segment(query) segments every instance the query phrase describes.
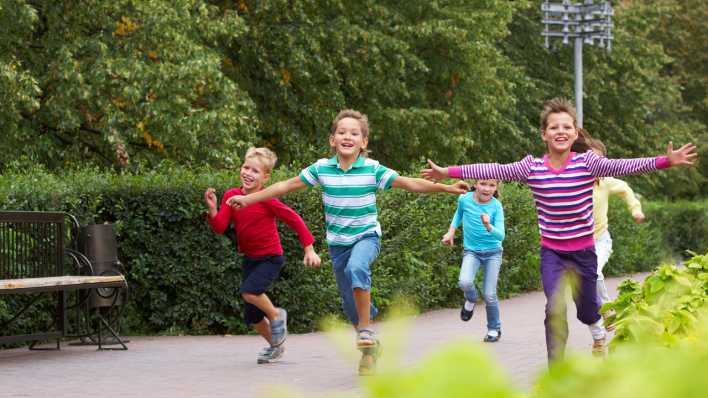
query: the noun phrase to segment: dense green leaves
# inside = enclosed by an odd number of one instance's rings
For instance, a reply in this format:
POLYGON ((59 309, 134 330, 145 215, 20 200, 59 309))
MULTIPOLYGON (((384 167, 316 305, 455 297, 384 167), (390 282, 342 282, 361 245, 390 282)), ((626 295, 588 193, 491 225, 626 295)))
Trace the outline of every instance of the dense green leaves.
POLYGON ((632 342, 639 342, 645 344, 658 344, 671 347, 681 343, 685 338, 695 339, 701 318, 708 309, 708 254, 704 255, 697 255, 687 261, 685 267, 679 268, 672 265, 663 265, 646 278, 642 285, 635 281, 627 280, 620 285, 620 294, 615 301, 605 304, 602 309, 613 313, 607 319, 616 326, 616 332, 611 345, 616 346, 632 342))
MULTIPOLYGON (((31 16, 17 21, 24 29, 35 28, 35 35, 17 37, 21 45, 15 63, 10 62, 4 69, 22 66, 28 76, 15 79, 26 86, 34 79, 40 84, 39 106, 33 106, 32 111, 20 109, 21 101, 15 101, 15 126, 5 129, 15 150, 22 148, 26 153, 53 167, 62 167, 86 160, 106 165, 125 162, 126 152, 134 164, 149 164, 155 160, 170 158, 185 163, 197 161, 213 162, 220 165, 238 163, 238 154, 254 141, 257 122, 253 101, 233 82, 222 73, 223 58, 218 46, 238 39, 247 29, 234 11, 225 11, 199 1, 119 1, 49 2, 36 9, 18 0, 16 7, 31 16), (122 161, 115 158, 117 151, 123 157, 122 161)), ((3 17, 12 18, 13 14, 3 8, 3 17)))
MULTIPOLYGON (((539 2, 479 1, 267 0, 263 1, 147 0, 30 2, 26 0, 9 0, 0 5, 0 85, 0 171, 12 164, 42 163, 53 169, 92 163, 102 166, 124 165, 128 157, 132 168, 149 169, 166 158, 178 164, 235 165, 246 146, 263 145, 276 149, 282 164, 300 167, 328 154, 327 135, 332 118, 342 107, 356 108, 370 115, 372 156, 395 169, 407 169, 430 156, 443 164, 476 161, 514 161, 528 153, 541 154, 545 149, 538 137, 538 113, 543 100, 557 96, 573 97, 572 47, 555 43, 549 51, 542 46, 539 2)), ((616 2, 613 52, 585 46, 585 126, 608 145, 611 157, 644 156, 662 153, 667 142, 705 141, 705 25, 702 21, 708 6, 696 1, 663 0, 657 4, 642 1, 616 2)), ((641 177, 634 183, 655 194, 674 198, 706 195, 706 167, 641 177)))
MULTIPOLYGON (((115 224, 119 240, 119 257, 127 266, 131 295, 125 326, 136 333, 245 333, 248 329, 243 321, 243 302, 238 293, 241 276, 240 260, 230 240, 213 234, 206 222, 202 194, 208 186, 214 187, 221 193, 239 183, 230 171, 192 170, 180 168, 159 168, 139 175, 99 172, 91 170, 54 174, 37 167, 27 171, 8 173, 0 177, 0 209, 63 210, 77 215, 82 224, 110 222, 115 224)), ((451 249, 439 243, 447 229, 456 205, 455 196, 442 194, 420 195, 394 189, 379 196, 380 219, 384 235, 380 254, 373 267, 373 297, 378 306, 387 311, 396 295, 405 297, 420 309, 457 305, 461 297, 457 284, 461 254, 459 245, 451 249)), ((286 227, 281 228, 281 237, 287 260, 281 276, 271 292, 275 302, 291 310, 291 326, 298 331, 314 330, 324 314, 341 315, 339 298, 327 253, 322 202, 319 190, 305 190, 286 195, 283 200, 302 215, 315 236, 315 246, 324 260, 321 269, 306 269, 301 263, 303 254, 296 235, 286 227)), ((708 208, 704 201, 682 211, 682 207, 658 203, 646 206, 647 224, 635 225, 620 202, 611 207, 610 226, 615 243, 613 255, 605 270, 609 274, 646 270, 669 256, 670 249, 681 251, 689 244, 702 245, 700 240, 677 241, 671 237, 689 236, 685 223, 663 223, 660 213, 679 220, 689 220, 708 208)), ((506 236, 498 293, 503 298, 540 287, 538 256, 538 230, 532 197, 527 188, 514 184, 503 184, 500 198, 505 208, 506 236)), ((275 181, 290 177, 294 171, 282 170, 273 177, 275 181)))

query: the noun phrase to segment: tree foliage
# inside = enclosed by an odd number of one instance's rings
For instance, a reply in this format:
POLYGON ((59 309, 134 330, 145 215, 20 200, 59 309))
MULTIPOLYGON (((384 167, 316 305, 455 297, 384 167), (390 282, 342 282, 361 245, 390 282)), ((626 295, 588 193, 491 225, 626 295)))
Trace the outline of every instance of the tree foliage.
POLYGON ((170 158, 185 162, 198 160, 226 162, 254 140, 257 123, 254 104, 248 95, 221 72, 223 57, 219 50, 221 44, 238 39, 246 29, 238 15, 198 1, 77 1, 47 2, 35 8, 20 0, 16 0, 16 10, 2 9, 5 18, 11 18, 23 9, 30 15, 38 14, 39 18, 25 18, 22 28, 33 27, 36 32, 30 37, 25 37, 19 52, 20 63, 39 83, 38 107, 31 112, 24 112, 16 105, 15 120, 19 125, 7 131, 21 149, 56 168, 85 158, 108 165, 115 163, 114 152, 120 143, 135 163, 149 163, 157 159, 170 158))
MULTIPOLYGON (((534 1, 313 0, 303 1, 277 0, 147 0, 31 2, 27 0, 6 0, 0 7, 0 125, 6 138, 0 142, 0 171, 12 163, 42 163, 53 169, 90 163, 112 167, 129 161, 134 168, 150 168, 166 158, 180 164, 236 165, 246 146, 264 145, 275 149, 284 164, 300 167, 328 153, 326 136, 333 116, 342 108, 355 108, 370 115, 372 156, 393 168, 406 169, 430 156, 441 163, 516 160, 527 153, 541 154, 544 150, 538 135, 538 115, 543 100, 557 96, 573 97, 572 47, 554 43, 549 50, 543 47, 539 3, 534 1)), ((662 153, 667 142, 706 141, 705 17, 708 7, 703 1, 662 0, 658 3, 634 0, 615 2, 615 41, 611 53, 587 45, 584 52, 585 84, 585 126, 606 143, 612 157, 643 156, 662 153)), ((706 167, 637 178, 641 190, 671 196, 693 196, 707 193, 706 167)))

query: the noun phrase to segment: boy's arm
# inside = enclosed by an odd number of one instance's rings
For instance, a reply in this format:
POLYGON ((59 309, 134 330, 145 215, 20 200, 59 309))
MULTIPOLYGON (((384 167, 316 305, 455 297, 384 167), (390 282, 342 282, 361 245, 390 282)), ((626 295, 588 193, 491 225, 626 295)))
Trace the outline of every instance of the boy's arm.
POLYGON ((677 150, 673 150, 673 146, 670 141, 667 148, 667 154, 662 156, 643 158, 621 159, 609 159, 596 155, 593 151, 586 152, 586 162, 592 174, 597 177, 605 177, 629 175, 642 173, 677 166, 688 165, 692 165, 698 156, 695 150, 695 145, 691 144, 686 144, 677 150))
POLYGON ((446 178, 451 178, 466 179, 470 178, 481 179, 495 179, 505 181, 513 181, 526 182, 532 163, 533 157, 529 155, 520 161, 506 164, 488 163, 471 164, 459 166, 442 167, 429 160, 428 163, 431 168, 422 170, 422 174, 425 178, 437 181, 446 178))
POLYGON ((413 178, 398 176, 393 180, 391 187, 398 188, 413 192, 421 193, 436 192, 444 192, 454 194, 463 194, 469 191, 469 185, 461 181, 459 181, 451 185, 435 183, 430 181, 419 178, 413 178))
MULTIPOLYGON (((211 227, 214 232, 219 234, 223 234, 227 227, 232 217, 232 210, 228 204, 226 203, 231 194, 230 192, 225 193, 219 209, 215 215, 213 212, 214 209, 210 207, 207 215, 207 219, 211 227)), ((211 192, 213 195, 213 190, 211 192)), ((206 191, 210 192, 210 190, 206 191)))
POLYGON ((305 254, 303 261, 305 265, 309 266, 318 267, 320 264, 320 259, 313 247, 314 239, 309 229, 300 215, 299 215, 292 209, 283 203, 276 199, 267 202, 276 217, 286 223, 292 230, 296 232, 305 254))
POLYGON ((293 231, 297 233, 300 242, 303 248, 312 245, 314 242, 314 238, 301 216, 299 215, 292 209, 277 199, 275 199, 268 202, 267 203, 276 217, 286 223, 293 231))
POLYGON ((626 203, 631 215, 638 223, 644 220, 644 216, 642 209, 641 203, 638 199, 628 184, 624 181, 613 178, 607 178, 603 180, 608 184, 609 192, 612 194, 616 194, 622 198, 626 203))
POLYGON ((242 208, 257 203, 276 197, 279 197, 289 192, 303 189, 308 186, 298 177, 294 177, 287 180, 276 183, 260 191, 243 196, 237 195, 229 198, 227 205, 242 208))

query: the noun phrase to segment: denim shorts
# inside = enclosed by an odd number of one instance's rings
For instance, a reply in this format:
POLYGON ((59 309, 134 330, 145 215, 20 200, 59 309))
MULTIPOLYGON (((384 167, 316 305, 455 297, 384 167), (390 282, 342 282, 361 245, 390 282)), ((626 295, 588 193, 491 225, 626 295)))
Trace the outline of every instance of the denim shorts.
MULTIPOLYGON (((343 310, 352 324, 358 325, 358 317, 353 296, 353 289, 357 288, 365 290, 371 290, 371 265, 379 254, 380 246, 380 239, 378 235, 368 235, 361 238, 350 246, 329 246, 329 253, 332 260, 333 268, 339 292, 342 299, 343 310)), ((372 301, 370 312, 371 319, 377 314, 377 310, 372 301)))

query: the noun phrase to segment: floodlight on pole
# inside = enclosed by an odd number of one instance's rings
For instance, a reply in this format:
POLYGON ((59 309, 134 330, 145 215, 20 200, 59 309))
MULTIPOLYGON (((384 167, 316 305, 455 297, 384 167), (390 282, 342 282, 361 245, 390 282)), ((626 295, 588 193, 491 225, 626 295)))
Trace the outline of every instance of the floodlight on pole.
POLYGON ((562 44, 569 44, 570 39, 574 39, 575 100, 576 104, 578 126, 583 127, 583 65, 582 58, 583 44, 594 45, 596 41, 600 48, 605 48, 610 52, 613 38, 612 31, 613 25, 612 20, 613 10, 609 2, 595 3, 591 0, 586 0, 582 3, 572 3, 568 0, 564 0, 560 3, 552 3, 548 1, 544 1, 541 6, 544 28, 542 35, 545 39, 545 46, 550 48, 550 39, 555 38, 562 39, 562 44))

